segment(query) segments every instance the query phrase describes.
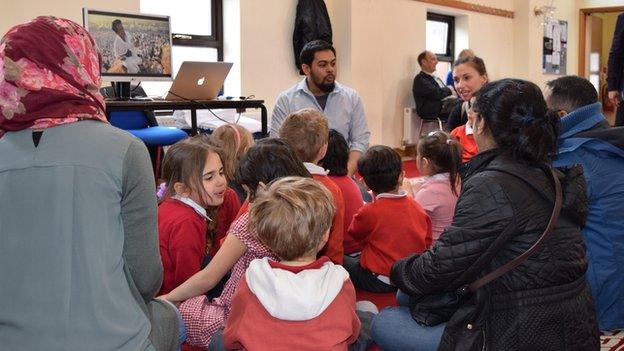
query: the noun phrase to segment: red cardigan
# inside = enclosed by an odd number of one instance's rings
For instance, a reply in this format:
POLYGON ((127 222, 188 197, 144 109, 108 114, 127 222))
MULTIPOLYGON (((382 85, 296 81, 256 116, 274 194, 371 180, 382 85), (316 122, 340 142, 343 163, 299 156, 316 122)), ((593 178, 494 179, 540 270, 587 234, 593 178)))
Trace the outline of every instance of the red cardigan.
POLYGON ((329 257, 331 261, 337 264, 342 264, 344 252, 343 244, 344 232, 344 221, 345 205, 340 188, 327 176, 314 174, 313 178, 323 184, 332 194, 336 209, 330 230, 328 242, 318 255, 329 257))
MULTIPOLYGON (((240 282, 233 298, 229 315, 225 324, 224 337, 224 347, 229 350, 270 350, 274 351, 301 350, 347 350, 347 346, 357 339, 360 329, 360 322, 355 312, 355 290, 349 278, 345 281, 341 290, 325 311, 316 317, 305 321, 291 321, 278 319, 270 315, 248 286, 247 281, 244 277, 240 282)), ((290 271, 296 274, 307 269, 319 269, 328 258, 322 258, 309 265, 302 267, 292 267, 269 261, 271 267, 290 271)))
POLYGON ((462 147, 462 163, 466 163, 475 155, 479 153, 473 134, 467 135, 465 130, 466 126, 465 124, 454 129, 450 134, 457 139, 462 147))
POLYGON ((363 243, 357 241, 349 235, 347 231, 354 216, 363 205, 364 203, 361 192, 354 180, 350 177, 346 176, 328 176, 341 190, 345 206, 344 219, 344 238, 343 245, 345 254, 348 254, 356 252, 360 252, 363 248, 363 243))
MULTIPOLYGON (((168 293, 196 273, 200 271, 202 262, 206 254, 206 238, 208 221, 189 206, 175 199, 165 199, 158 207, 158 227, 160 252, 164 270, 163 283, 159 295, 168 293)), ((222 238, 224 238, 241 205, 236 194, 232 189, 228 188, 224 195, 224 201, 217 213, 217 221, 216 236, 213 241, 209 254, 213 257, 220 247, 222 238)))
POLYGON ((413 254, 423 252, 432 245, 432 229, 430 219, 420 205, 407 195, 395 198, 378 197, 374 202, 364 205, 355 216, 348 231, 354 238, 365 241, 365 246, 361 253, 360 266, 380 275, 389 276, 390 270, 395 261, 413 254))
POLYGON ((163 284, 158 295, 167 294, 201 269, 201 264, 206 252, 206 242, 207 220, 200 215, 191 207, 177 200, 168 198, 161 203, 158 208, 158 227, 160 252, 164 270, 163 284))
POLYGON ((220 247, 223 240, 226 236, 230 226, 238 216, 238 213, 241 207, 240 201, 235 191, 228 187, 224 195, 224 200, 217 213, 217 220, 216 235, 213 239, 213 244, 209 253, 213 258, 220 247))

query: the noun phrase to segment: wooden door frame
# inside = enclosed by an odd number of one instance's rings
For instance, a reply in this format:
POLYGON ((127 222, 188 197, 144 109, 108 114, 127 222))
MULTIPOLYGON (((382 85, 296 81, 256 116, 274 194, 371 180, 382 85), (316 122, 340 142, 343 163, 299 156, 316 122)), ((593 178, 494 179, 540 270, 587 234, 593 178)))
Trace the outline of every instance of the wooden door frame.
POLYGON ((624 12, 624 6, 615 6, 613 7, 583 8, 579 10, 579 28, 578 69, 578 76, 584 77, 586 74, 585 46, 586 42, 585 38, 586 32, 586 18, 589 14, 594 13, 624 12))

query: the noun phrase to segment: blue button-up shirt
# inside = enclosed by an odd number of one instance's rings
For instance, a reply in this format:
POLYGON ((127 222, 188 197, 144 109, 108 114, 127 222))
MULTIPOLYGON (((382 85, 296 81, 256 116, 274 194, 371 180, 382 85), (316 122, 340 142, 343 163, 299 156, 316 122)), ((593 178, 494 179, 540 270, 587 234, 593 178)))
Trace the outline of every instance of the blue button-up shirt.
POLYGON ((328 120, 329 127, 338 131, 344 136, 348 143, 351 150, 355 150, 364 153, 368 147, 370 135, 367 124, 362 102, 358 94, 355 90, 340 84, 336 81, 334 90, 329 93, 324 111, 319 105, 313 93, 310 91, 305 78, 286 91, 282 92, 278 97, 272 115, 270 125, 270 137, 279 137, 279 130, 285 118, 294 112, 304 108, 313 108, 323 112, 328 120))

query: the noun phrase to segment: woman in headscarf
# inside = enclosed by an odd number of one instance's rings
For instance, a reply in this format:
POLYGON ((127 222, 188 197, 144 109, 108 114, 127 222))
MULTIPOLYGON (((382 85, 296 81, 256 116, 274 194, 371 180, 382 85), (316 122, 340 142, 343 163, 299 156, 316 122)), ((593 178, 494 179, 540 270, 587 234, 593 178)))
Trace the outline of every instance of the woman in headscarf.
POLYGON ((13 27, 0 41, 0 217, 0 326, 0 345, 7 350, 27 349, 68 350, 98 349, 103 350, 175 350, 178 346, 178 318, 175 307, 162 300, 153 300, 163 280, 156 226, 157 211, 153 177, 148 153, 141 141, 106 123, 104 100, 98 91, 100 84, 100 57, 94 41, 82 27, 71 21, 50 17, 39 17, 31 22, 13 27))

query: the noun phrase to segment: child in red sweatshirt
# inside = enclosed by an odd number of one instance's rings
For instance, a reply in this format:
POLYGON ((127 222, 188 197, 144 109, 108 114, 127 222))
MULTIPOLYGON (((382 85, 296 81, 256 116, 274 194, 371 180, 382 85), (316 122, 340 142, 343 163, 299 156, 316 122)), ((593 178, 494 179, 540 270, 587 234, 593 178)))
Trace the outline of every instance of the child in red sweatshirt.
POLYGON ((227 181, 223 173, 223 166, 220 156, 214 147, 185 141, 181 141, 171 146, 166 155, 163 164, 163 174, 167 183, 163 200, 159 206, 158 212, 159 245, 164 271, 164 276, 160 294, 165 294, 175 288, 201 269, 202 262, 212 246, 213 238, 208 235, 209 222, 217 218, 212 218, 206 208, 217 209, 224 201, 227 188, 227 181))
POLYGON ((345 204, 341 190, 328 176, 328 171, 317 164, 326 155, 328 145, 329 129, 327 119, 322 113, 315 109, 307 108, 292 113, 285 119, 280 129, 280 136, 290 145, 314 179, 323 184, 331 193, 336 209, 326 247, 321 251, 321 255, 327 255, 335 264, 342 264, 344 252, 343 242, 344 234, 344 220, 345 204))
POLYGON ((432 243, 432 228, 430 219, 421 206, 399 188, 403 180, 403 172, 401 166, 401 159, 397 152, 386 146, 378 145, 370 148, 358 161, 358 171, 363 177, 365 184, 373 191, 375 198, 373 202, 363 206, 355 216, 348 230, 349 235, 358 240, 364 240, 365 244, 360 257, 345 256, 344 264, 356 288, 375 293, 393 292, 397 289, 389 283, 389 275, 391 267, 397 260, 426 250, 432 243))
POLYGON ((308 178, 286 177, 275 182, 263 193, 259 195, 250 207, 250 227, 257 232, 258 239, 269 248, 281 259, 278 263, 267 258, 257 259, 251 262, 245 276, 240 282, 233 299, 223 336, 226 349, 247 350, 346 350, 348 345, 356 341, 360 328, 360 322, 355 312, 355 291, 347 273, 342 267, 333 263, 325 255, 317 260, 317 254, 323 247, 328 238, 334 212, 333 200, 330 193, 320 184, 308 178))

